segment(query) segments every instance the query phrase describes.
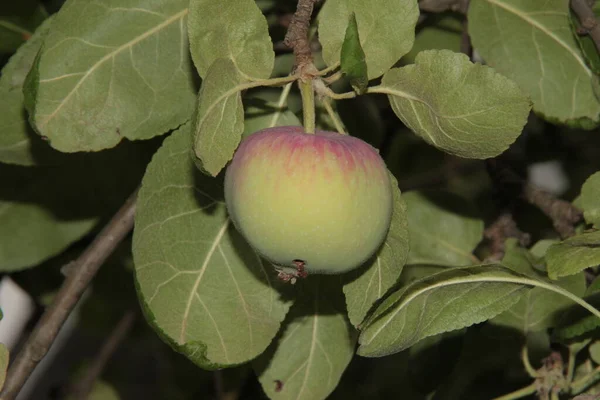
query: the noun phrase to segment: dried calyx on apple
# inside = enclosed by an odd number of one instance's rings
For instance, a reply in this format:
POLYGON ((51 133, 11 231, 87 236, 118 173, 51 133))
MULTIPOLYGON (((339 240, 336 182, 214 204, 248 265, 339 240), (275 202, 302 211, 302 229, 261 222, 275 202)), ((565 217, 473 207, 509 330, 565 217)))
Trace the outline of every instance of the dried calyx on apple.
POLYGON ((358 138, 333 132, 319 131, 313 134, 305 133, 302 127, 290 126, 265 129, 251 135, 243 140, 226 171, 225 182, 225 199, 229 214, 237 229, 258 253, 275 264, 283 280, 292 280, 314 273, 337 274, 357 268, 371 257, 383 243, 389 229, 392 211, 392 193, 387 169, 376 149, 358 138))

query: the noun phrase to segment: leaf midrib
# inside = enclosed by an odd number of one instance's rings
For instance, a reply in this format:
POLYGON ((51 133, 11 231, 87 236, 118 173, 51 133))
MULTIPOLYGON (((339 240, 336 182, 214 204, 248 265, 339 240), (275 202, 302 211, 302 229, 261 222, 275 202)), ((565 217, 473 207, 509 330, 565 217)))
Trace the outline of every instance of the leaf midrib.
POLYGON ((179 340, 181 344, 185 343, 185 336, 187 328, 187 324, 191 307, 193 300, 203 276, 213 255, 217 249, 229 225, 229 219, 228 218, 220 229, 215 238, 207 254, 199 271, 198 272, 198 276, 193 286, 184 311, 184 315, 182 321, 182 325, 179 340))
POLYGON ((513 283, 543 288, 560 294, 570 299, 574 302, 585 308, 600 319, 600 312, 584 300, 562 288, 545 282, 523 277, 496 277, 471 275, 473 276, 463 276, 443 281, 421 289, 416 291, 407 297, 400 305, 379 328, 371 336, 369 341, 361 344, 361 346, 368 346, 394 318, 399 312, 405 308, 415 299, 421 295, 435 289, 442 287, 468 283, 474 283, 481 282, 488 283, 492 282, 509 283, 513 283))

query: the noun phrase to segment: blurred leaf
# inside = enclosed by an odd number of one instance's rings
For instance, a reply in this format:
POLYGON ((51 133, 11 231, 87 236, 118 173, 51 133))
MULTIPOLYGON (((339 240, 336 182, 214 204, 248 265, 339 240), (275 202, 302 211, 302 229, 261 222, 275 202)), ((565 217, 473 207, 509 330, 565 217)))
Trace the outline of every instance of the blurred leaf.
POLYGON ((68 0, 57 14, 34 65, 25 83, 25 104, 30 114, 30 121, 39 134, 48 138, 52 147, 64 152, 95 151, 113 147, 125 138, 132 140, 148 139, 174 129, 189 119, 193 110, 196 91, 185 31, 185 20, 188 10, 186 0, 175 0, 167 2, 147 2, 139 0, 114 0, 90 3, 86 0, 68 0))
POLYGON ((447 181, 449 169, 447 167, 448 155, 434 147, 429 145, 419 137, 414 135, 408 128, 404 127, 390 134, 387 143, 387 148, 383 149, 386 163, 391 172, 392 171, 399 181, 400 187, 404 191, 408 190, 421 189, 439 185, 447 181))
POLYGON ((475 0, 470 3, 468 15, 470 35, 474 46, 487 62, 501 73, 512 79, 532 97, 534 111, 554 122, 560 122, 590 128, 598 123, 600 111, 600 104, 593 93, 591 80, 593 75, 582 56, 571 30, 569 18, 569 2, 562 0, 475 0))
MULTIPOLYGON (((571 9, 570 11, 570 20, 573 31, 573 35, 579 46, 579 48, 588 66, 596 75, 600 74, 600 55, 595 45, 593 40, 589 34, 579 34, 578 30, 581 26, 578 18, 571 9)), ((600 7, 597 3, 593 2, 593 10, 597 19, 600 15, 600 7)))
MULTIPOLYGON (((553 332, 554 337, 560 340, 569 340, 575 337, 583 335, 594 330, 600 326, 600 319, 594 315, 590 315, 588 311, 575 306, 574 308, 565 313, 561 319, 559 326, 553 332)), ((586 290, 584 300, 600 310, 600 278, 596 278, 586 290)))
POLYGON ((48 16, 48 14, 40 2, 36 0, 21 0, 17 1, 7 1, 0 3, 0 52, 7 53, 11 53, 17 50, 20 45, 28 40, 36 29, 48 16))
POLYGON ((600 264, 600 231, 581 234, 571 237, 559 243, 553 245, 548 248, 546 255, 548 276, 553 279, 579 273, 585 269, 600 264))
POLYGON ((408 349, 411 381, 425 393, 431 393, 439 386, 446 376, 452 372, 453 366, 460 354, 464 337, 467 329, 463 329, 454 331, 448 332, 425 338, 408 349))
POLYGON ((362 94, 366 91, 368 84, 367 65, 365 61, 365 54, 361 46, 355 13, 351 13, 341 50, 340 63, 340 70, 346 75, 355 91, 359 94, 362 94))
POLYGON ((529 251, 521 246, 516 238, 510 238, 505 241, 505 250, 504 255, 501 261, 502 265, 507 267, 516 272, 530 277, 536 279, 544 279, 546 276, 543 266, 538 263, 538 259, 529 251))
POLYGON ((0 390, 3 387, 5 380, 9 362, 9 350, 4 344, 0 343, 0 390))
POLYGON ((461 19, 455 14, 444 13, 442 14, 429 14, 425 20, 421 23, 417 29, 413 48, 400 60, 404 64, 411 64, 415 62, 415 58, 422 50, 445 49, 456 52, 460 52, 461 39, 463 28, 461 19))
POLYGON ((529 251, 534 257, 541 258, 545 257, 546 254, 548 249, 554 244, 558 243, 559 241, 560 240, 552 239, 542 239, 535 243, 529 250, 529 251))
MULTIPOLYGON (((549 291, 544 288, 536 287, 526 292, 515 305, 492 319, 492 323, 504 326, 514 328, 526 334, 532 331, 540 331, 556 326, 563 312, 574 303, 571 300, 558 293, 549 291)), ((585 278, 582 273, 558 280, 555 284, 576 295, 581 297, 585 290, 585 278)))
POLYGON ((113 253, 98 272, 90 286, 90 290, 82 305, 79 323, 79 328, 84 330, 86 334, 103 338, 110 333, 123 317, 124 312, 137 306, 137 301, 133 277, 133 263, 130 240, 125 240, 113 253))
POLYGON ((373 400, 398 399, 405 400, 424 400, 425 396, 412 385, 410 374, 412 370, 408 352, 402 352, 387 357, 372 359, 361 357, 354 357, 344 373, 340 382, 334 391, 327 399, 332 400, 364 399, 373 400))
POLYGON ((191 138, 190 125, 185 125, 167 139, 147 169, 139 195, 133 242, 136 285, 148 320, 163 339, 204 369, 236 365, 248 361, 262 353, 276 334, 291 303, 276 289, 279 284, 270 265, 259 258, 231 224, 226 212, 221 181, 203 175, 195 168, 189 146, 191 138))
POLYGON ((240 141, 244 126, 244 111, 241 96, 240 76, 234 63, 229 59, 219 59, 210 67, 204 80, 199 94, 198 109, 193 121, 194 149, 196 156, 202 161, 202 168, 215 177, 232 157, 240 141))
POLYGON ((60 153, 54 150, 35 133, 29 124, 24 106, 23 84, 46 35, 49 31, 52 17, 46 20, 24 45, 19 48, 2 70, 0 77, 0 107, 3 111, 0 121, 0 162, 23 165, 36 165, 61 162, 60 153))
POLYGON ((600 171, 590 176, 583 185, 581 189, 581 194, 579 198, 579 206, 583 209, 586 222, 590 224, 594 224, 595 228, 600 228, 600 171))
POLYGON ((428 50, 420 53, 415 60, 415 64, 392 69, 384 75, 381 85, 374 88, 373 92, 386 94, 396 115, 416 134, 432 145, 448 153, 466 158, 483 159, 496 156, 508 148, 520 134, 527 120, 530 108, 529 101, 515 84, 489 67, 471 63, 466 55, 454 53, 447 50, 428 50))
POLYGON ((589 348, 589 352, 592 359, 596 364, 600 364, 600 341, 596 341, 590 345, 589 348))
POLYGON ((260 92, 254 93, 249 97, 244 98, 245 113, 244 116, 244 131, 242 137, 246 137, 263 129, 279 126, 300 126, 301 123, 297 116, 289 109, 283 96, 284 91, 280 91, 279 97, 274 96, 270 96, 271 92, 260 92))
POLYGON ((498 265, 486 265, 451 269, 416 281, 394 292, 379 305, 372 316, 367 320, 359 338, 360 345, 357 354, 368 357, 380 357, 407 349, 422 339, 433 335, 458 329, 487 320, 506 310, 518 301, 526 286, 520 282, 520 275, 498 265))
POLYGON ((338 277, 330 277, 314 276, 301 283, 301 290, 289 314, 281 336, 254 363, 254 369, 265 392, 270 399, 320 400, 326 398, 336 387, 342 374, 353 357, 356 340, 356 333, 346 319, 338 277))
POLYGON ((463 266, 475 263, 478 259, 471 253, 483 238, 483 221, 474 215, 472 205, 467 201, 451 193, 430 191, 413 191, 404 193, 403 197, 407 205, 410 242, 409 264, 429 264, 451 266, 463 266))
POLYGON ((350 135, 357 137, 377 148, 381 147, 383 143, 385 134, 385 128, 379 108, 375 100, 372 96, 359 96, 352 99, 336 102, 336 108, 340 116, 350 135))
MULTIPOLYGON (((97 380, 92 387, 92 389, 86 399, 91 400, 120 400, 121 398, 118 392, 113 385, 103 380, 97 380)), ((68 396, 65 400, 78 400, 73 396, 68 396)))
POLYGON ((327 0, 318 15, 319 27, 319 40, 323 48, 323 57, 327 65, 331 66, 340 62, 347 24, 352 13, 356 15, 361 46, 365 54, 365 58, 369 80, 379 77, 395 64, 400 58, 410 50, 414 41, 414 33, 419 13, 416 0, 373 0, 369 1, 357 0, 327 0))
POLYGON ((377 254, 362 267, 344 275, 344 291, 350 321, 355 327, 360 324, 373 304, 385 294, 397 281, 407 260, 409 251, 409 239, 408 224, 406 216, 406 206, 403 200, 395 178, 390 174, 390 179, 393 190, 394 199, 391 226, 385 241, 377 254))
MULTIPOLYGON (((524 342, 522 336, 513 330, 490 324, 485 324, 479 328, 468 329, 463 341, 462 351, 459 360, 454 366, 454 371, 446 381, 436 390, 435 400, 489 399, 506 394, 509 390, 506 383, 514 384, 515 374, 517 379, 522 375, 526 382, 531 379, 523 372, 519 373, 523 368, 519 355, 524 342), (492 379, 484 379, 484 383, 491 392, 485 396, 473 394, 477 381, 485 375, 491 375, 492 379), (507 383, 507 375, 512 379, 507 383)), ((547 333, 535 333, 534 342, 542 342, 547 333)), ((550 350, 549 345, 544 349, 540 344, 535 347, 542 347, 540 350, 547 350, 543 356, 547 356, 550 350)), ((528 350, 532 347, 528 342, 528 350)))
POLYGON ((0 271, 14 271, 34 266, 59 253, 91 231, 100 221, 112 215, 139 184, 147 164, 157 145, 156 140, 133 144, 126 141, 114 149, 96 153, 82 153, 62 156, 66 161, 55 167, 28 167, 0 164, 0 271))
POLYGON ((229 59, 239 73, 245 80, 269 78, 274 65, 274 54, 266 20, 254 0, 240 0, 225 2, 209 0, 191 0, 188 27, 192 57, 199 73, 202 78, 208 75, 210 66, 219 58, 229 59))

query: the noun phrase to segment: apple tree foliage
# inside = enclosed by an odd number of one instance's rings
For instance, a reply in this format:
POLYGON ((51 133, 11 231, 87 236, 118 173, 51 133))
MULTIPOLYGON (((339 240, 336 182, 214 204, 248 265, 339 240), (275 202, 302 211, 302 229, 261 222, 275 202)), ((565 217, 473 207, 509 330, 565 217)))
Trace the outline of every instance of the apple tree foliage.
MULTIPOLYGON (((117 350, 132 360, 151 349, 161 361, 160 378, 145 383, 161 399, 182 399, 235 394, 241 398, 301 399, 360 398, 446 399, 541 396, 553 391, 565 396, 600 393, 600 310, 600 144, 599 55, 591 38, 583 34, 567 0, 471 0, 465 13, 431 7, 432 0, 325 0, 316 4, 308 34, 317 72, 312 81, 316 97, 315 110, 303 108, 292 53, 282 42, 297 2, 289 0, 74 0, 42 2, 32 0, 0 4, 0 271, 14 279, 44 305, 62 282, 60 266, 75 258, 140 183, 134 232, 103 268, 84 302, 80 329, 105 337, 127 306, 143 310, 127 349, 117 350), (339 275, 313 275, 292 285, 279 280, 272 266, 249 246, 230 221, 223 197, 223 173, 242 139, 263 128, 301 124, 313 114, 318 129, 350 133, 378 148, 389 169, 393 193, 392 221, 387 237, 375 255, 358 269, 339 275), (502 257, 494 258, 484 232, 506 208, 503 191, 486 174, 486 160, 503 156, 522 172, 542 161, 557 161, 570 186, 559 194, 579 208, 583 216, 570 237, 559 237, 548 218, 516 196, 508 201, 515 223, 532 237, 529 245, 507 237, 502 257), (464 54, 466 40, 470 40, 472 52, 464 54)), ((117 376, 129 373, 114 364, 94 387, 95 398, 121 398, 129 383, 117 376)), ((7 347, 0 345, 0 386, 9 360, 7 347)))

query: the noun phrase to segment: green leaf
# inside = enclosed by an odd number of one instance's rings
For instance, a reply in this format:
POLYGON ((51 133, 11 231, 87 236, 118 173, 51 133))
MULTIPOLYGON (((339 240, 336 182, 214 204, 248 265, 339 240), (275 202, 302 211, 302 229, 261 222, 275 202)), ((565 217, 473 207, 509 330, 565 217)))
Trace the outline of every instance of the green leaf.
POLYGON ((530 104, 516 84, 488 67, 471 63, 466 55, 454 53, 447 50, 430 50, 422 52, 416 57, 415 64, 392 69, 385 74, 380 86, 373 88, 372 92, 387 94, 393 109, 396 114, 410 129, 429 143, 448 153, 462 157, 482 159, 496 156, 508 148, 519 135, 526 122, 530 109, 530 104))
POLYGON ((365 61, 365 54, 361 46, 355 13, 351 13, 344 40, 341 49, 340 66, 341 70, 348 78, 353 88, 358 94, 362 94, 366 91, 368 84, 367 65, 365 61))
POLYGON ((230 59, 218 59, 209 69, 199 94, 198 110, 194 117, 194 150, 197 157, 201 160, 203 169, 211 175, 216 176, 231 158, 240 142, 242 133, 244 129, 244 111, 240 93, 242 89, 240 84, 241 80, 235 65, 230 59))
POLYGON ((597 228, 600 228, 600 171, 590 176, 585 182, 582 187, 578 205, 584 210, 584 217, 587 223, 592 224, 597 228))
POLYGON ((397 281, 407 260, 409 251, 409 238, 406 205, 402 197, 396 180, 390 172, 390 178, 394 198, 392 219, 390 229, 385 241, 381 248, 373 259, 369 261, 362 267, 345 275, 344 291, 350 321, 355 327, 360 324, 373 304, 385 294, 397 281))
POLYGON ((23 84, 46 35, 49 31, 52 18, 48 18, 35 32, 27 42, 19 48, 2 70, 0 77, 0 107, 3 111, 0 121, 0 162, 22 165, 39 165, 59 162, 60 153, 54 150, 35 133, 29 124, 24 106, 23 84))
MULTIPOLYGON (((587 311, 580 308, 575 308, 564 314, 560 322, 560 326, 554 330, 554 336, 560 340, 570 340, 575 337, 583 335, 594 330, 600 326, 600 318, 594 315, 590 315, 587 311)), ((600 278, 596 278, 587 289, 585 293, 584 300, 596 307, 600 307, 600 278)))
POLYGON ((327 0, 319 14, 319 40, 322 44, 324 61, 330 66, 340 63, 342 49, 345 39, 347 24, 352 13, 356 15, 361 48, 364 50, 369 80, 379 77, 395 64, 399 59, 411 49, 414 41, 414 34, 419 12, 416 0, 327 0))
POLYGON ((289 399, 300 400, 314 400, 325 399, 336 387, 343 372, 353 357, 356 340, 356 334, 346 318, 337 277, 322 277, 315 276, 302 283, 301 291, 287 318, 287 322, 278 340, 272 344, 268 350, 253 363, 254 369, 265 392, 270 399, 277 400, 289 399))
POLYGON ((188 27, 192 57, 201 78, 207 76, 210 67, 216 60, 221 58, 230 59, 239 73, 247 80, 265 79, 269 77, 274 65, 274 55, 273 46, 268 31, 267 22, 254 0, 240 0, 224 2, 209 0, 191 0, 188 27))
POLYGON ((43 261, 60 253, 114 213, 139 184, 147 164, 157 144, 156 140, 139 143, 125 142, 113 149, 96 153, 62 154, 62 164, 50 167, 29 167, 0 164, 0 271, 6 272, 19 270, 38 265, 43 261))
POLYGON ((583 233, 560 242, 549 247, 546 254, 548 275, 552 279, 579 273, 585 269, 600 264, 600 230, 595 232, 583 233))
POLYGON ((270 91, 260 92, 254 93, 250 96, 245 96, 244 101, 245 110, 244 119, 244 131, 242 136, 245 137, 263 129, 279 126, 301 126, 301 122, 295 114, 288 109, 286 102, 285 88, 278 97, 269 96, 270 91))
POLYGON ((529 251, 533 256, 539 258, 537 259, 544 258, 546 254, 548 249, 550 246, 559 242, 559 240, 555 239, 542 239, 535 243, 529 250, 529 251))
POLYGON ((521 246, 516 238, 510 238, 505 241, 505 253, 501 261, 502 265, 516 272, 530 277, 536 279, 542 279, 546 278, 544 264, 540 265, 539 261, 534 254, 521 246))
POLYGON ((270 264, 262 261, 238 233, 228 218, 224 202, 222 182, 199 173, 195 167, 189 145, 191 138, 190 125, 185 125, 166 140, 147 169, 139 195, 133 241, 133 249, 137 289, 149 321, 161 336, 177 350, 203 368, 231 366, 249 361, 264 351, 276 334, 291 303, 277 289, 279 283, 270 264))
MULTIPOLYGON (((103 380, 95 381, 87 398, 87 399, 92 400, 120 400, 121 397, 115 387, 111 384, 103 380)), ((70 395, 66 397, 66 400, 76 400, 76 397, 70 395)))
POLYGON ((0 390, 3 387, 5 380, 9 362, 9 350, 4 344, 0 343, 0 390))
POLYGON ((392 293, 376 310, 373 316, 368 320, 359 338, 358 354, 367 357, 379 357, 398 352, 410 347, 425 337, 470 326, 493 317, 504 311, 517 302, 525 288, 524 284, 517 281, 520 276, 500 266, 487 265, 450 269, 416 281, 392 293))
POLYGON ((589 352, 592 359, 596 364, 600 364, 600 341, 596 341, 590 345, 589 348, 589 352))
POLYGON ((113 147, 125 138, 132 140, 148 139, 173 129, 189 119, 193 110, 196 91, 185 31, 185 20, 188 10, 186 0, 175 0, 164 3, 135 0, 114 0, 90 3, 86 0, 67 0, 55 17, 53 24, 25 84, 26 106, 30 114, 30 121, 39 134, 48 138, 53 147, 63 152, 94 151, 113 147))
MULTIPOLYGON (((524 334, 547 329, 557 325, 562 314, 567 308, 573 305, 571 300, 558 293, 549 291, 544 288, 538 287, 534 287, 526 292, 515 305, 491 320, 495 324, 517 329, 524 334)), ((555 284, 572 293, 578 296, 582 296, 585 290, 585 277, 581 274, 577 274, 558 280, 555 284)))
POLYGON ((484 222, 473 214, 473 208, 468 201, 456 195, 446 192, 424 191, 413 191, 404 193, 403 197, 407 205, 408 213, 408 224, 410 236, 410 250, 408 264, 428 264, 450 266, 462 266, 479 262, 472 252, 483 237, 484 222))
POLYGON ((18 49, 21 44, 29 40, 35 30, 48 16, 48 14, 42 5, 36 0, 20 0, 18 1, 6 1, 0 4, 0 53, 11 53, 18 49))
POLYGON ((584 126, 596 125, 599 119, 600 105, 592 90, 592 73, 586 63, 572 34, 569 19, 569 3, 564 0, 475 0, 470 3, 468 15, 470 35, 474 46, 487 62, 501 73, 512 79, 532 97, 534 111, 553 121, 584 126))

